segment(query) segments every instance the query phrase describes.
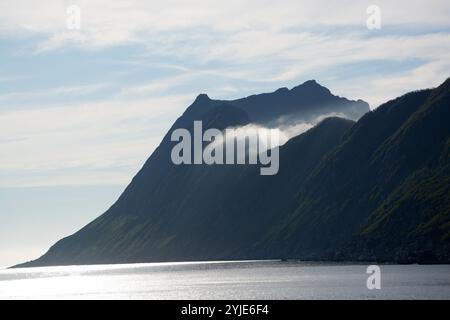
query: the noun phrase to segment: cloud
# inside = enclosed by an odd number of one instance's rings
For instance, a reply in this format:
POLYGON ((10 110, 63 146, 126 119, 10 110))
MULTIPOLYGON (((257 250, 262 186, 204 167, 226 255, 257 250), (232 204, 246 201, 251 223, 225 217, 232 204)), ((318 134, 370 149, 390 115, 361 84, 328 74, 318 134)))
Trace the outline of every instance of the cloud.
POLYGON ((39 90, 34 90, 15 92, 11 92, 0 94, 0 103, 7 101, 14 103, 26 100, 31 101, 34 103, 43 99, 53 98, 58 97, 62 97, 66 98, 71 97, 79 97, 92 94, 108 87, 110 84, 105 83, 103 84, 91 84, 87 85, 67 86, 62 86, 39 90))
MULTIPOLYGON (((288 49, 289 45, 286 41, 295 38, 295 35, 283 35, 283 31, 295 28, 303 29, 328 30, 344 26, 353 26, 366 32, 365 23, 367 16, 366 9, 371 1, 307 1, 291 0, 279 2, 255 0, 233 0, 217 2, 213 7, 208 0, 181 1, 166 1, 162 3, 151 1, 121 1, 107 2, 103 0, 47 1, 31 2, 24 0, 3 0, 0 5, 0 34, 14 37, 18 35, 39 35, 45 38, 38 47, 38 51, 54 50, 69 45, 90 49, 138 43, 156 50, 172 47, 174 43, 183 53, 183 48, 192 44, 206 44, 211 48, 210 56, 221 55, 223 49, 239 47, 239 56, 254 56, 257 51, 263 54, 279 53, 281 49, 288 49), (66 25, 67 15, 66 10, 69 5, 77 5, 81 8, 82 25, 79 31, 67 30, 66 25)), ((435 1, 428 3, 421 1, 391 1, 381 0, 376 3, 381 8, 383 27, 413 25, 416 29, 420 26, 435 27, 449 27, 450 4, 446 1, 435 1)), ((176 49, 173 54, 181 51, 176 49)))
POLYGON ((372 109, 375 108, 391 99, 395 98, 408 92, 416 90, 436 87, 445 81, 450 75, 450 60, 439 60, 437 61, 432 61, 410 69, 385 76, 384 74, 366 75, 348 79, 341 80, 334 85, 334 90, 345 96, 352 96, 356 95, 362 99, 370 101, 372 109))
MULTIPOLYGON (((372 1, 310 1, 288 0, 280 2, 269 1, 241 0, 220 1, 213 6, 207 0, 154 2, 150 1, 122 1, 106 2, 102 0, 48 1, 30 2, 22 0, 3 0, 0 5, 0 37, 34 37, 40 39, 34 51, 41 54, 73 47, 88 51, 124 46, 139 46, 143 52, 130 56, 128 61, 137 65, 155 65, 155 60, 160 59, 168 66, 173 65, 180 73, 168 79, 159 79, 123 88, 121 95, 138 96, 167 90, 169 86, 197 81, 200 73, 252 82, 283 83, 322 77, 330 77, 330 69, 338 65, 344 66, 360 62, 372 63, 382 60, 401 61, 418 59, 426 63, 440 63, 449 61, 450 43, 450 2, 440 0, 429 3, 421 1, 376 1, 382 12, 382 29, 378 31, 368 31, 365 24, 367 17, 366 8, 372 1), (67 30, 66 25, 68 5, 78 5, 81 9, 82 21, 81 30, 67 30)), ((377 74, 367 75, 365 83, 376 78, 377 74)), ((379 104, 379 98, 369 99, 370 104, 379 104)), ((343 91, 352 90, 348 85, 343 91)))
POLYGON ((0 158, 1 186, 70 185, 97 184, 125 184, 136 172, 157 145, 167 129, 165 123, 173 121, 181 114, 182 110, 193 97, 189 96, 174 96, 170 97, 150 98, 132 101, 108 100, 92 103, 82 103, 69 106, 59 106, 6 111, 0 112, 0 126, 3 137, 9 137, 0 144, 0 158))
POLYGON ((30 78, 26 76, 0 76, 0 83, 2 82, 6 83, 7 82, 14 82, 30 78))
MULTIPOLYGON (((237 30, 258 29, 281 30, 292 26, 343 25, 365 25, 366 9, 372 2, 346 0, 335 2, 321 0, 317 1, 287 0, 280 2, 264 0, 233 0, 217 2, 213 7, 208 0, 176 1, 171 0, 162 2, 131 0, 117 0, 113 2, 102 0, 41 1, 31 2, 24 0, 3 0, 0 5, 2 33, 44 33, 52 36, 66 30, 67 9, 68 5, 77 5, 81 8, 82 18, 82 33, 86 38, 86 45, 106 45, 139 38, 148 34, 197 28, 206 28, 210 31, 232 32, 237 30)), ((380 0, 376 3, 381 8, 385 25, 400 25, 409 23, 448 26, 449 3, 444 0, 438 0, 428 4, 421 1, 396 1, 380 0)))
MULTIPOLYGON (((389 79, 403 76, 404 71, 397 71, 383 65, 388 62, 404 65, 410 61, 420 62, 423 67, 418 69, 414 76, 418 79, 430 78, 419 73, 427 69, 429 65, 448 65, 450 61, 450 32, 440 31, 421 34, 406 34, 388 33, 369 37, 364 29, 359 32, 354 30, 345 33, 332 31, 327 33, 307 31, 294 32, 271 32, 264 30, 249 30, 233 33, 218 41, 201 40, 193 41, 191 46, 179 48, 179 42, 166 41, 156 52, 149 44, 147 48, 147 59, 151 60, 160 55, 177 59, 183 59, 195 67, 210 69, 209 65, 216 64, 216 73, 209 69, 209 76, 259 83, 263 82, 270 83, 275 87, 290 84, 294 85, 314 77, 332 89, 337 88, 340 95, 351 91, 349 98, 363 98, 373 106, 379 105, 383 99, 389 99, 408 90, 415 90, 421 87, 412 87, 406 81, 404 86, 383 95, 371 95, 366 93, 373 91, 370 85, 377 78, 389 79), (347 83, 347 76, 333 73, 333 68, 341 67, 342 72, 349 73, 354 70, 355 74, 376 65, 380 67, 362 75, 352 75, 347 83), (359 91, 352 90, 353 86, 362 84, 359 91)), ((442 76, 435 77, 440 81, 442 76)), ((197 77, 193 73, 193 81, 197 77)), ((141 56, 140 61, 146 61, 141 56)))
POLYGON ((275 148, 283 145, 293 138, 307 131, 326 118, 331 117, 341 117, 345 118, 345 115, 338 113, 329 113, 318 116, 310 122, 300 121, 292 121, 292 119, 284 118, 280 118, 275 128, 270 128, 252 123, 238 127, 231 127, 227 128, 226 133, 221 135, 205 147, 211 150, 224 143, 232 145, 234 140, 239 145, 243 145, 247 144, 248 148, 248 152, 245 154, 237 154, 238 159, 245 162, 246 157, 253 157, 256 159, 258 154, 267 151, 267 149, 275 148), (243 141, 247 138, 247 142, 243 141), (248 141, 254 141, 252 143, 248 141))
POLYGON ((133 98, 152 95, 161 95, 166 94, 168 90, 175 87, 186 83, 193 80, 198 74, 190 72, 185 72, 177 75, 164 78, 160 78, 156 79, 149 83, 142 84, 133 86, 127 86, 121 89, 117 96, 121 97, 126 97, 133 98))

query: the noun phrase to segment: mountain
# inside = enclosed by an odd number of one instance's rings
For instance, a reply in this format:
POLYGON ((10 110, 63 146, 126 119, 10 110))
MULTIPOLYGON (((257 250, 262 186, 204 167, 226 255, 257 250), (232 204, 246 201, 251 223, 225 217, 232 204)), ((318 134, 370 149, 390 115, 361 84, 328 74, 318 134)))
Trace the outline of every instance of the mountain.
POLYGON ((360 255, 363 251, 367 257, 376 257, 380 260, 392 260, 400 262, 450 262, 450 125, 450 78, 444 83, 438 89, 415 93, 415 95, 426 95, 427 99, 384 143, 373 157, 373 167, 378 167, 378 173, 385 175, 384 187, 392 191, 381 200, 347 251, 360 255), (393 187, 392 180, 400 182, 393 187))
POLYGON ((20 266, 200 260, 288 258, 297 259, 363 260, 413 262, 449 262, 450 218, 449 183, 449 79, 438 88, 413 92, 388 102, 371 112, 366 103, 333 96, 329 90, 310 80, 297 87, 231 101, 213 100, 201 94, 174 124, 157 148, 114 205, 101 216, 73 235, 58 241, 44 256, 20 266), (173 144, 169 135, 177 128, 185 128, 192 132, 193 120, 202 120, 205 128, 223 129, 254 123, 272 127, 287 119, 291 122, 311 122, 326 115, 336 114, 355 119, 364 114, 357 122, 336 117, 327 118, 306 132, 293 138, 280 148, 280 170, 276 176, 260 176, 258 166, 244 165, 174 165, 169 158, 173 144))
POLYGON ((349 119, 356 120, 360 118, 365 112, 369 111, 369 107, 367 103, 361 100, 354 101, 332 95, 330 90, 320 85, 314 80, 310 80, 289 90, 286 88, 281 88, 272 93, 255 95, 233 101, 233 104, 246 111, 253 123, 263 124, 270 127, 278 125, 282 121, 283 123, 289 120, 295 123, 301 120, 305 122, 312 122, 315 118, 326 115, 338 115, 349 119))
POLYGON ((318 164, 297 191, 298 205, 284 222, 280 223, 277 230, 254 246, 270 252, 277 250, 288 257, 300 257, 304 259, 365 260, 407 262, 448 262, 450 238, 449 165, 450 121, 450 79, 437 88, 413 92, 388 102, 362 117, 345 135, 341 143, 318 164))
MULTIPOLYGON (((292 90, 280 89, 272 93, 257 95, 232 101, 211 100, 206 94, 200 94, 170 129, 163 139, 161 143, 113 206, 101 216, 73 235, 62 240, 52 247, 46 255, 27 265, 58 264, 102 263, 189 259, 205 259, 224 252, 224 248, 220 249, 220 239, 217 235, 222 234, 221 238, 226 239, 228 234, 227 227, 214 229, 210 226, 219 220, 241 215, 243 205, 247 206, 249 211, 254 212, 254 203, 251 199, 258 197, 257 193, 248 192, 252 188, 265 185, 261 180, 258 169, 252 166, 241 165, 229 166, 184 165, 176 166, 171 162, 170 153, 175 143, 170 140, 171 133, 178 128, 187 128, 191 133, 194 120, 202 120, 205 129, 211 127, 222 129, 254 123, 265 125, 278 122, 283 116, 303 122, 331 113, 330 104, 338 106, 335 111, 350 117, 355 116, 355 109, 359 109, 360 116, 369 110, 367 103, 360 101, 352 101, 332 95, 329 90, 312 81, 308 81, 292 90), (239 206, 233 199, 233 191, 242 184, 239 206), (259 103, 264 110, 264 117, 256 117, 259 103), (250 179, 242 178, 238 184, 235 178, 244 174, 248 175, 250 179), (262 101, 269 100, 273 107, 268 109, 262 101), (233 206, 225 213, 223 202, 233 206), (217 239, 217 247, 213 246, 209 238, 217 239), (198 239, 190 237, 192 233, 198 233, 198 239), (208 251, 206 243, 211 243, 211 247, 208 251), (307 96, 310 90, 314 98, 307 96), (187 253, 194 251, 189 258, 187 253), (222 188, 223 192, 216 192, 222 188)), ((249 233, 242 229, 239 237, 235 237, 234 243, 237 250, 245 237, 249 237, 249 233)), ((331 135, 335 144, 339 135, 331 135)), ((310 158, 311 164, 318 160, 310 158)), ((321 151, 320 146, 316 146, 315 150, 321 151)), ((255 219, 248 215, 250 222, 255 219)), ((281 173, 286 171, 282 166, 281 173)))

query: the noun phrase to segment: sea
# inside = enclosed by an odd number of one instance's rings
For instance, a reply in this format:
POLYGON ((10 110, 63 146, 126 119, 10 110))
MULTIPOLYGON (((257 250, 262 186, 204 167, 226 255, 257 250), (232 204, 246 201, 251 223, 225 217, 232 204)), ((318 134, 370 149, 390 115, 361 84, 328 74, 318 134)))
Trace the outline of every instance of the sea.
POLYGON ((7 269, 0 270, 0 299, 61 299, 65 300, 82 299, 232 299, 414 299, 450 299, 450 265, 396 265, 384 264, 374 267, 369 264, 286 261, 215 261, 211 262, 192 262, 92 265, 7 269), (378 278, 374 282, 374 269, 378 278))

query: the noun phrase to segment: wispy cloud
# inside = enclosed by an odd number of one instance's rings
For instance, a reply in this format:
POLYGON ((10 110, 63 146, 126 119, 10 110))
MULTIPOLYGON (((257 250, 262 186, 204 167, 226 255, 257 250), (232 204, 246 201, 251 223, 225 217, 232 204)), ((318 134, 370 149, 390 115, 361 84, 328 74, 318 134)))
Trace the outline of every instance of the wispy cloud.
POLYGON ((39 184, 44 185, 68 185, 126 183, 158 144, 166 129, 165 123, 176 120, 183 108, 193 96, 174 96, 161 98, 151 98, 129 102, 110 100, 94 103, 82 103, 78 105, 5 111, 0 113, 0 125, 2 136, 10 138, 0 145, 0 169, 2 176, 0 186, 27 186, 39 184))
MULTIPOLYGON (((345 0, 337 2, 328 1, 286 0, 282 2, 276 2, 264 0, 233 0, 217 2, 213 7, 208 0, 195 0, 191 1, 173 0, 162 2, 132 0, 128 1, 118 0, 110 2, 102 0, 48 1, 31 2, 24 0, 3 0, 0 5, 0 30, 4 33, 38 33, 47 34, 49 39, 57 39, 62 43, 74 41, 87 46, 107 46, 151 39, 152 35, 167 32, 178 32, 197 28, 213 32, 230 32, 263 29, 273 31, 294 27, 358 25, 365 26, 366 10, 371 1, 357 1, 345 0), (71 33, 66 28, 66 8, 72 4, 79 5, 82 10, 82 27, 79 38, 61 35, 71 33)), ((379 0, 376 4, 382 8, 384 26, 411 24, 448 26, 449 3, 444 0, 436 0, 431 3, 416 0, 412 1, 401 0, 397 1, 379 0)))
POLYGON ((158 95, 162 95, 166 94, 169 89, 173 88, 186 83, 193 80, 199 74, 194 74, 190 72, 178 74, 177 75, 163 78, 156 79, 149 83, 142 84, 131 86, 127 86, 121 89, 118 95, 119 97, 138 98, 144 96, 158 95))
POLYGON ((25 100, 30 100, 35 103, 41 99, 46 98, 65 97, 69 97, 74 96, 79 97, 91 94, 103 89, 107 88, 110 84, 104 83, 106 84, 91 84, 87 85, 67 86, 62 86, 44 89, 36 90, 21 91, 17 92, 11 92, 0 94, 0 103, 7 101, 16 103, 25 100))

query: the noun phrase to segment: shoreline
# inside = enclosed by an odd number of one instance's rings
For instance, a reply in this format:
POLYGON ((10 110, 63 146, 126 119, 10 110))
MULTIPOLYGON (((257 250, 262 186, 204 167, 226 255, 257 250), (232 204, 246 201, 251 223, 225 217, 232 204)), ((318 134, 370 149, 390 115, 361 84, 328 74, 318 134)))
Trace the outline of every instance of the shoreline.
POLYGON ((420 262, 402 263, 391 261, 366 261, 358 260, 354 261, 350 260, 312 260, 290 259, 245 259, 243 260, 210 260, 188 261, 168 261, 153 262, 105 263, 79 264, 57 265, 25 266, 17 265, 0 267, 0 271, 7 270, 19 270, 43 268, 73 268, 86 267, 94 269, 100 267, 107 267, 112 270, 117 269, 126 268, 130 266, 149 267, 180 266, 199 265, 241 264, 275 263, 292 264, 310 266, 337 266, 360 265, 395 265, 399 266, 404 265, 450 265, 450 263, 441 262, 419 263, 420 262))

